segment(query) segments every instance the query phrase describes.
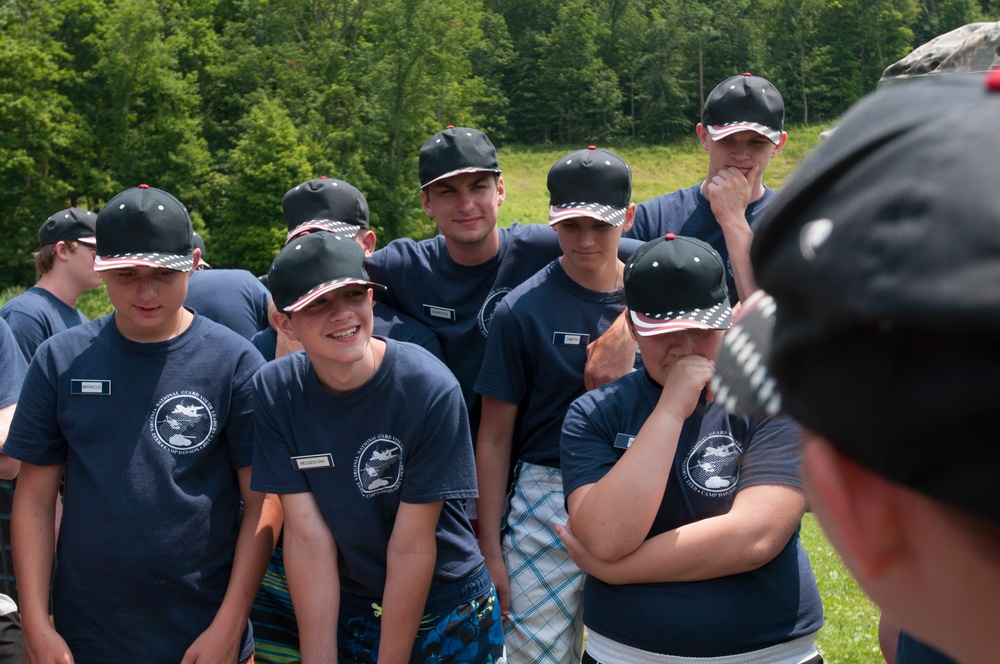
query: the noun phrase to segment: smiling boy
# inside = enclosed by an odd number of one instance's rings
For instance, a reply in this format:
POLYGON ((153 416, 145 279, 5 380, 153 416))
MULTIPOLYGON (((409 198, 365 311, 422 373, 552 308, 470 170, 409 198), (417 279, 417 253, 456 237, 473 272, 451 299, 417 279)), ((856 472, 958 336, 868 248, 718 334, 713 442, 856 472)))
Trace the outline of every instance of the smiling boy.
POLYGON ((583 626, 578 613, 583 576, 566 552, 552 526, 565 520, 559 463, 559 431, 568 405, 585 391, 584 376, 588 343, 603 334, 625 307, 621 283, 623 265, 618 256, 621 234, 631 226, 635 208, 631 201, 631 173, 627 164, 614 153, 592 147, 565 155, 550 168, 547 183, 550 194, 549 223, 557 234, 563 254, 512 291, 495 309, 482 367, 475 388, 482 397, 482 416, 476 450, 479 489, 480 544, 498 591, 507 622, 508 659, 512 662, 578 662, 583 626), (516 477, 507 514, 505 508, 511 462, 516 462, 516 477))
POLYGON ((268 285, 277 309, 273 319, 282 333, 303 345, 305 353, 294 353, 266 364, 255 378, 256 418, 253 488, 279 495, 284 509, 284 562, 298 626, 302 662, 409 662, 450 655, 463 662, 493 662, 503 658, 503 636, 496 596, 461 502, 476 496, 471 439, 461 388, 446 366, 418 345, 372 336, 372 289, 383 287, 370 281, 364 267, 365 251, 356 243, 322 231, 296 237, 283 248, 269 270, 268 285))
POLYGON ((71 329, 41 344, 30 366, 4 451, 22 462, 12 519, 15 569, 19 582, 25 645, 30 659, 37 662, 247 662, 253 654, 248 614, 271 549, 279 515, 265 496, 249 489, 252 452, 251 379, 262 360, 246 339, 183 307, 188 277, 199 261, 186 208, 169 193, 142 185, 114 196, 97 217, 97 270, 104 273, 114 313, 71 329), (65 470, 65 506, 57 544, 52 540, 55 503, 65 470), (54 549, 57 563, 52 581, 53 625, 49 620, 49 591, 54 549))

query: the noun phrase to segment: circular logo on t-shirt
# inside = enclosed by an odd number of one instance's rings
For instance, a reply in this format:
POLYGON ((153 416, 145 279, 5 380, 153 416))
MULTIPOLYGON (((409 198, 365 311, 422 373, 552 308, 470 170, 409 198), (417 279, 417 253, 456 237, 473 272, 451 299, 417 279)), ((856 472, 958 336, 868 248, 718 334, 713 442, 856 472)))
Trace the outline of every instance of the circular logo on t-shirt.
POLYGON ((363 495, 370 496, 394 491, 398 489, 401 483, 403 473, 402 454, 402 447, 398 440, 390 436, 377 436, 368 440, 361 448, 356 457, 354 467, 356 481, 363 495))
POLYGON ((477 317, 479 328, 483 337, 488 336, 491 321, 497 307, 504 297, 510 292, 511 288, 501 288, 491 292, 484 302, 479 312, 477 317))
POLYGON ((683 473, 689 485, 703 495, 714 496, 727 496, 733 493, 737 487, 742 457, 742 446, 727 432, 715 432, 702 439, 691 450, 685 460, 683 473))
POLYGON ((198 393, 182 391, 172 393, 162 398, 153 411, 150 421, 151 433, 155 441, 170 452, 177 454, 188 454, 202 449, 210 443, 214 436, 217 424, 214 410, 210 402, 198 393))

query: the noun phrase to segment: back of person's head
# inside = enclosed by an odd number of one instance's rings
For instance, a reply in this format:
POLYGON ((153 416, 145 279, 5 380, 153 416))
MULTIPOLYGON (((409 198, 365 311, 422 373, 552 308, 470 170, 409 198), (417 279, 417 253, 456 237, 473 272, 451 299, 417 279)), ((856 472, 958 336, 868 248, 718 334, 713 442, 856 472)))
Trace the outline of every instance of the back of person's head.
POLYGON ((725 330, 732 325, 732 315, 727 292, 725 265, 720 255, 708 244, 695 238, 667 234, 641 245, 628 260, 623 275, 625 297, 632 328, 638 336, 652 336, 686 329, 725 330))
POLYGON ((745 73, 727 79, 718 84, 707 97, 702 113, 701 122, 712 139, 716 141, 737 132, 750 130, 759 133, 776 145, 780 143, 784 125, 784 104, 781 95, 769 80, 745 73))
POLYGON ((626 214, 631 202, 631 170, 625 161, 614 152, 590 146, 586 149, 575 151, 560 158, 551 167, 547 176, 547 188, 550 195, 548 221, 552 225, 569 218, 586 217, 597 219, 615 227, 621 227, 626 222, 626 214))
POLYGON ((286 244, 295 237, 307 232, 326 231, 342 238, 353 238, 360 229, 369 229, 369 208, 365 197, 356 187, 342 180, 333 178, 319 177, 300 184, 287 191, 282 200, 282 208, 288 231, 286 244))
POLYGON ((70 207, 52 215, 43 223, 38 232, 40 250, 35 253, 35 268, 38 273, 44 275, 52 270, 56 256, 56 246, 61 240, 74 252, 80 244, 92 249, 95 245, 96 214, 83 208, 70 207))
POLYGON ((994 445, 996 398, 1000 391, 1000 194, 997 185, 1000 171, 1000 70, 984 76, 955 74, 882 90, 861 101, 845 115, 836 132, 801 163, 763 214, 750 254, 758 282, 774 299, 773 330, 767 363, 781 393, 781 408, 834 445, 844 455, 885 478, 987 520, 1000 523, 1000 488, 985 473, 1000 464, 1000 446, 994 445))
POLYGON ((465 173, 485 172, 499 174, 501 173, 495 148, 489 138, 481 130, 451 126, 427 139, 420 149, 418 157, 418 171, 421 189, 425 188, 434 182, 465 173))
POLYGON ((193 241, 194 247, 200 251, 200 258, 198 266, 198 270, 207 269, 212 269, 212 267, 205 258, 206 254, 206 246, 203 238, 199 233, 195 232, 193 234, 193 241))
POLYGON ((102 271, 130 267, 150 267, 187 272, 194 266, 194 234, 190 217, 185 206, 170 193, 143 184, 120 193, 107 202, 97 217, 95 270, 102 271))

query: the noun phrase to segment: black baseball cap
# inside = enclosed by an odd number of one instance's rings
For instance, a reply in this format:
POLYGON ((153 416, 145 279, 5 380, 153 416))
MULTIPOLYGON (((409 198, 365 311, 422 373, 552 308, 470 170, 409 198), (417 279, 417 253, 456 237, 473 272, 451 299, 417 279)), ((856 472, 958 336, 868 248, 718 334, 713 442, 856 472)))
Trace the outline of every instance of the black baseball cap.
POLYGON ((212 269, 212 266, 205 260, 206 246, 204 240, 200 234, 196 230, 193 234, 193 246, 201 251, 198 267, 200 269, 212 269))
MULTIPOLYGON (((755 344, 768 375, 742 369, 732 374, 775 380, 781 398, 780 409, 831 441, 844 455, 897 483, 995 521, 1000 521, 1000 496, 989 472, 1000 463, 1000 446, 994 445, 996 397, 1000 390, 1000 197, 995 178, 1000 169, 1000 133, 995 130, 1000 112, 1000 70, 988 74, 953 74, 886 88, 863 99, 844 115, 840 128, 801 163, 762 215, 750 253, 757 281, 774 301, 773 315, 761 314, 772 323, 739 334, 743 320, 726 336, 755 344)), ((720 373, 739 361, 739 352, 721 353, 717 363, 720 373)))
POLYGON ((730 77, 716 86, 706 100, 702 114, 702 123, 713 140, 719 140, 724 137, 740 131, 751 130, 763 135, 776 145, 780 142, 784 124, 784 105, 781 95, 769 81, 745 72, 743 75, 730 77))
POLYGON ((110 200, 98 214, 96 226, 96 254, 94 269, 100 271, 128 267, 148 266, 186 272, 192 269, 194 244, 192 224, 187 209, 178 199, 168 192, 142 184, 137 187, 123 191, 110 200))
POLYGON ((318 230, 327 231, 343 238, 353 238, 360 228, 369 228, 369 208, 364 195, 354 186, 340 179, 320 177, 300 184, 286 192, 282 201, 282 208, 288 231, 286 243, 299 234, 318 230))
POLYGON ((685 329, 728 329, 733 321, 727 291, 725 266, 719 254, 709 244, 694 238, 668 234, 641 245, 627 261, 623 278, 626 302, 635 331, 641 336, 650 336, 685 329))
POLYGON ((364 269, 365 253, 358 243, 341 238, 327 231, 319 231, 297 237, 285 245, 274 260, 269 270, 266 283, 278 311, 291 312, 299 311, 323 294, 348 285, 356 284, 385 291, 384 286, 370 281, 368 275, 364 269))
POLYGON ((54 214, 45 221, 38 231, 40 246, 55 244, 60 241, 74 241, 93 247, 96 242, 96 215, 92 212, 83 208, 71 207, 54 214))
POLYGON ((421 189, 439 180, 465 173, 482 172, 501 173, 495 148, 487 136, 480 130, 450 126, 443 131, 436 134, 428 139, 419 150, 418 163, 418 171, 421 189))
POLYGON ((631 196, 631 172, 626 162, 613 152, 590 146, 586 149, 573 152, 557 160, 548 171, 547 186, 550 195, 549 224, 555 224, 567 218, 584 216, 598 219, 618 228, 624 223, 631 196))

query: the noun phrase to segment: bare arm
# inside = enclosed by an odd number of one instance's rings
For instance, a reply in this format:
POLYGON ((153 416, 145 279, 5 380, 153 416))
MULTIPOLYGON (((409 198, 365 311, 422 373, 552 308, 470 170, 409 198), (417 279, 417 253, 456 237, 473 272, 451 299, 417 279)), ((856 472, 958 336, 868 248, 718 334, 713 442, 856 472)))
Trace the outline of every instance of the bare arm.
POLYGON ((625 318, 628 314, 625 310, 603 334, 587 346, 587 361, 584 378, 586 390, 590 390, 617 379, 631 371, 635 360, 636 342, 629 331, 625 318))
POLYGON ((746 210, 756 193, 758 198, 763 189, 758 193, 753 190, 756 183, 759 169, 756 165, 745 177, 739 170, 731 168, 721 171, 706 183, 705 191, 710 202, 713 213, 723 232, 739 300, 743 301, 757 290, 749 255, 753 234, 746 217, 746 210))
POLYGON ((684 421, 693 411, 703 390, 714 375, 714 364, 703 356, 691 355, 677 361, 670 372, 658 403, 641 428, 632 444, 609 472, 597 482, 577 488, 567 497, 567 506, 576 536, 597 559, 608 561, 617 560, 634 551, 642 544, 657 514, 670 473, 676 448, 684 421))
POLYGON ((381 639, 377 660, 384 664, 408 664, 413 649, 419 625, 427 600, 437 556, 436 531, 443 503, 439 502, 422 504, 400 503, 387 551, 387 576, 382 607, 381 639))
POLYGON ((29 660, 36 664, 66 664, 74 661, 68 647, 49 621, 49 596, 55 546, 55 525, 56 503, 64 465, 38 466, 23 462, 13 503, 11 529, 13 559, 18 586, 24 643, 29 660))
POLYGON ((486 396, 482 396, 482 412, 476 448, 476 464, 479 495, 477 502, 477 512, 479 524, 479 545, 496 588, 503 616, 508 615, 510 598, 508 571, 502 558, 501 543, 501 528, 511 455, 513 433, 518 409, 518 405, 486 396))
POLYGON ((17 476, 20 466, 20 462, 2 453, 3 444, 5 444, 9 432, 9 428, 16 408, 16 404, 11 404, 0 409, 0 479, 8 480, 13 479, 17 476))
POLYGON ((247 466, 236 470, 244 507, 242 521, 237 540, 231 574, 226 593, 213 621, 184 654, 183 664, 210 662, 235 662, 237 658, 242 635, 246 628, 250 612, 281 527, 281 508, 275 496, 250 490, 251 467, 247 466))
POLYGON ((285 528, 283 538, 283 553, 290 594, 294 605, 300 640, 300 648, 303 664, 337 662, 337 629, 339 610, 340 588, 336 543, 312 493, 301 493, 280 496, 285 516, 285 528))
POLYGON ((557 525, 557 530, 575 562, 584 570, 607 583, 624 584, 700 581, 754 570, 772 560, 785 546, 799 524, 805 509, 806 500, 803 492, 795 487, 780 485, 757 485, 738 492, 730 511, 726 514, 693 522, 651 538, 632 553, 614 562, 605 562, 591 555, 581 541, 573 535, 572 529, 557 525))

